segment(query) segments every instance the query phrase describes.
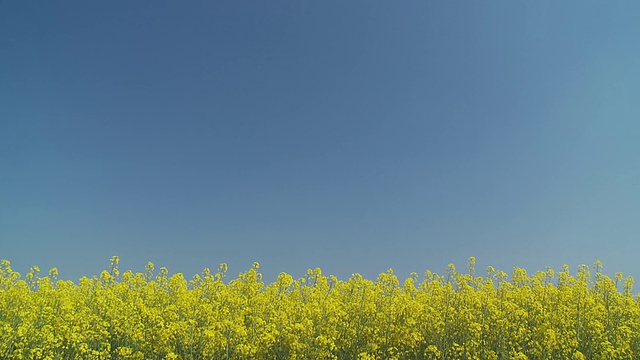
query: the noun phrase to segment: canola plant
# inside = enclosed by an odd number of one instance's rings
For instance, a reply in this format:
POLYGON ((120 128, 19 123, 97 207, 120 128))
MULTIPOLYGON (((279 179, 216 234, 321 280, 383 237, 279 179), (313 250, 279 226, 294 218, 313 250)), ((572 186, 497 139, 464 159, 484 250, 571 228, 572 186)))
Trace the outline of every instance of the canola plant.
POLYGON ((523 268, 515 268, 510 275, 489 267, 485 276, 475 276, 475 258, 470 258, 467 271, 461 273, 451 264, 442 275, 428 271, 421 278, 415 273, 401 283, 392 270, 381 274, 374 282, 356 274, 347 280, 323 275, 320 269, 310 270, 299 280, 283 272, 274 283, 264 284, 257 264, 231 281, 225 278, 227 267, 223 263, 214 274, 208 269, 188 280, 180 273, 170 276, 165 267, 156 272, 151 262, 144 273, 118 272, 118 258, 114 257, 108 270, 93 278, 84 277, 77 283, 57 279, 57 270, 53 269, 43 277, 36 266, 22 278, 5 259, 0 266, 0 359, 585 359, 640 359, 640 301, 632 292, 633 279, 619 273, 612 278, 603 274, 600 261, 592 267, 582 265, 573 276, 567 266, 556 272, 550 268, 529 275, 523 268))

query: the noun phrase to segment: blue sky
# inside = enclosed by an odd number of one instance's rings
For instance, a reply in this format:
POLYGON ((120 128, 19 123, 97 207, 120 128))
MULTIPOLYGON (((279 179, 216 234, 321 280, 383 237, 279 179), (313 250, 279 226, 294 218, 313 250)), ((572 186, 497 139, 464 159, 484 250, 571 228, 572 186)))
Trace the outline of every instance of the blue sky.
POLYGON ((534 271, 547 266, 589 264, 602 259, 606 270, 640 277, 640 62, 638 2, 499 1, 491 2, 412 1, 400 2, 340 1, 135 1, 39 3, 8 0, 0 3, 0 254, 21 272, 36 264, 45 270, 57 265, 61 277, 75 280, 106 268, 112 255, 120 255, 122 267, 141 271, 148 260, 188 276, 227 261, 231 277, 259 260, 267 281, 283 270, 297 277, 315 266, 344 279, 356 271, 371 279, 391 266, 401 278, 428 269, 441 272, 451 261, 463 269, 469 256, 477 256, 479 269, 489 265, 508 271, 515 265, 534 271))

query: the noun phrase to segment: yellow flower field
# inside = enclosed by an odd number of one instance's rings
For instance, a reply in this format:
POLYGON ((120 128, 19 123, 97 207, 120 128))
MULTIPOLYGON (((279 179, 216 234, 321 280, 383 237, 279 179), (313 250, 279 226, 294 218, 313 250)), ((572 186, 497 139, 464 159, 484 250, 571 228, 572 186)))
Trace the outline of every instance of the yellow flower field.
POLYGON ((9 261, 4 260, 0 266, 0 359, 640 359, 640 301, 632 292, 633 280, 619 273, 613 278, 604 275, 599 261, 592 267, 582 265, 573 276, 566 266, 557 272, 549 268, 530 274, 518 267, 510 274, 489 267, 483 276, 475 273, 475 258, 470 258, 466 271, 459 272, 451 264, 442 275, 428 271, 420 278, 416 273, 402 282, 390 270, 373 281, 356 274, 346 281, 323 275, 320 269, 310 270, 299 280, 283 272, 273 284, 262 283, 258 264, 231 280, 225 278, 225 263, 214 274, 208 269, 188 280, 180 273, 169 276, 166 267, 155 271, 154 264, 148 263, 145 273, 118 272, 118 257, 113 257, 110 268, 97 277, 83 278, 77 283, 57 279, 57 269, 50 270, 47 276, 40 276, 37 266, 23 277, 12 270, 9 261))

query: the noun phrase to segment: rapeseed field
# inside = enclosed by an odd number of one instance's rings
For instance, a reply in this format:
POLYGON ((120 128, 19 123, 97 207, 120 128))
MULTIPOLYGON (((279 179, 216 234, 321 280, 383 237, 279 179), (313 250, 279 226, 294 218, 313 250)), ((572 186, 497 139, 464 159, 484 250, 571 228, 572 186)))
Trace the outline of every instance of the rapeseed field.
POLYGON ((43 277, 35 266, 24 277, 12 270, 9 260, 0 264, 0 359, 491 359, 640 359, 640 301, 632 292, 633 279, 618 273, 612 278, 603 274, 600 261, 590 267, 583 264, 573 275, 567 266, 557 271, 550 268, 530 274, 522 268, 515 268, 510 274, 488 267, 482 276, 475 273, 475 258, 470 258, 466 271, 458 272, 452 264, 441 274, 428 271, 422 276, 414 274, 401 282, 391 269, 372 281, 355 274, 345 281, 323 274, 320 269, 309 270, 305 276, 297 279, 283 272, 274 283, 264 284, 257 263, 234 279, 226 279, 227 266, 223 263, 214 273, 207 269, 188 280, 180 273, 170 276, 166 268, 156 269, 150 262, 143 273, 119 272, 117 257, 113 257, 109 268, 93 278, 84 277, 77 283, 57 279, 57 269, 52 269, 43 277))

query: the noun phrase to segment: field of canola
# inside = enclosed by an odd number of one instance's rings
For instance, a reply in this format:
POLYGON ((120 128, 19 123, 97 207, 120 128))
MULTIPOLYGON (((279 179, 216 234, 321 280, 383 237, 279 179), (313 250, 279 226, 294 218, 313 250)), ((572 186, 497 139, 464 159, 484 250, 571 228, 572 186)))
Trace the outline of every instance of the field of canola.
POLYGON ((227 267, 223 263, 214 274, 208 269, 188 280, 180 273, 169 276, 166 267, 156 271, 153 264, 148 263, 145 273, 119 272, 118 257, 113 257, 110 268, 97 277, 83 278, 77 283, 57 279, 57 269, 50 270, 47 276, 40 276, 37 266, 23 277, 12 269, 5 259, 0 266, 0 359, 640 359, 640 300, 632 293, 633 279, 618 273, 613 279, 602 273, 602 265, 598 262, 591 267, 584 265, 573 275, 566 266, 557 272, 550 268, 531 274, 518 267, 510 274, 488 267, 484 276, 475 274, 475 258, 470 258, 466 270, 460 273, 451 264, 442 275, 428 271, 421 278, 415 273, 401 283, 391 269, 372 282, 356 274, 347 280, 323 275, 320 269, 310 270, 299 280, 283 272, 274 283, 262 283, 258 264, 231 280, 225 278, 227 267))

